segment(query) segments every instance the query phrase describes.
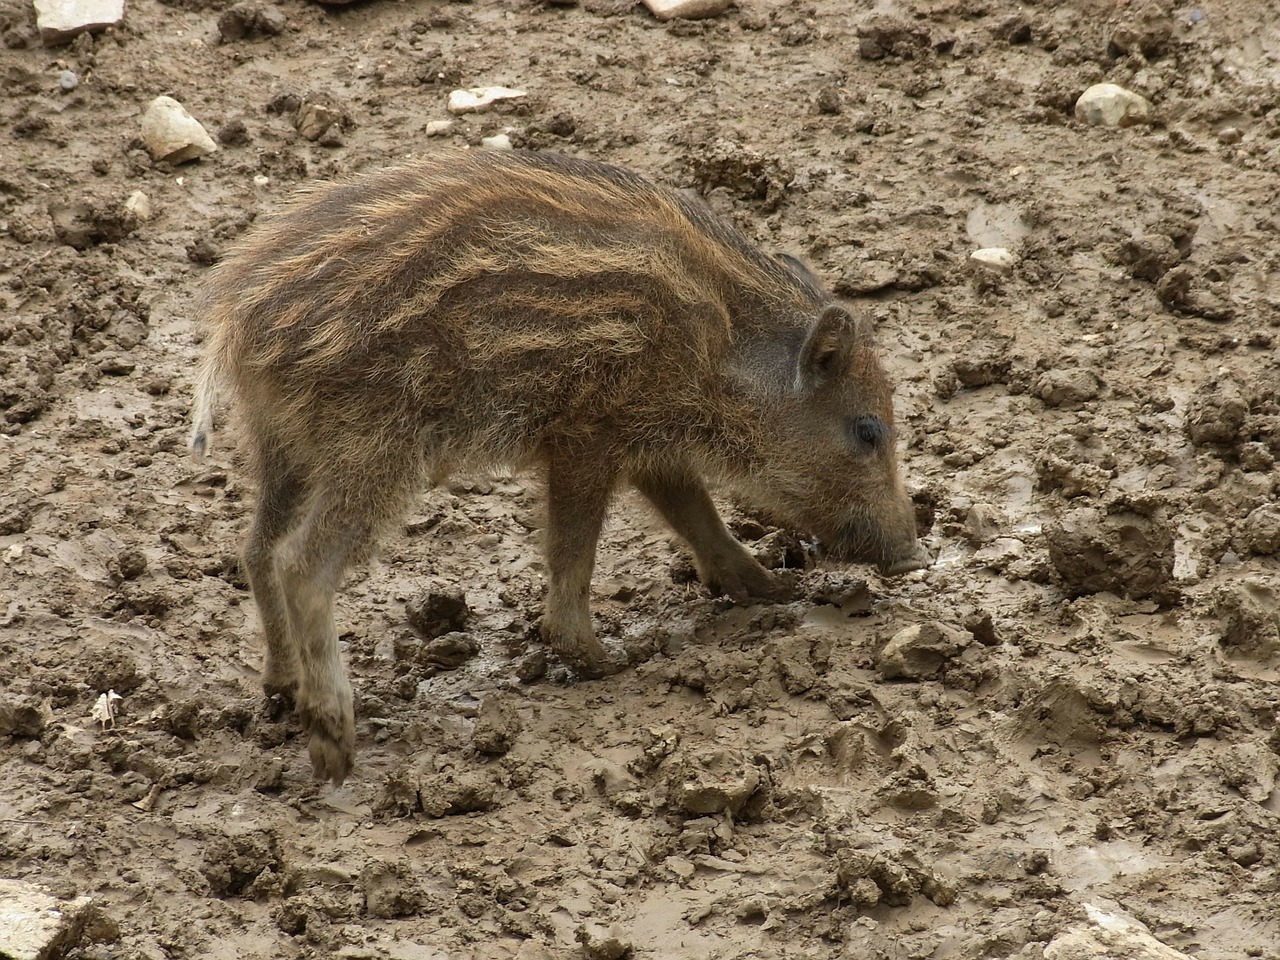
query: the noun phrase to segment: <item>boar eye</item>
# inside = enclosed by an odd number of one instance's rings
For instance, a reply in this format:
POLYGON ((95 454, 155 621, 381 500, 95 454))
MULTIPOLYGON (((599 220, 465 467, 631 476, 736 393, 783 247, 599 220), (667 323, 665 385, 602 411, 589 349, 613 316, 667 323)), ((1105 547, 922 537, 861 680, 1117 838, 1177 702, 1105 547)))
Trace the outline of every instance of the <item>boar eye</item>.
POLYGON ((889 427, 877 416, 867 414, 851 418, 848 422, 847 429, 851 444, 860 452, 870 452, 881 447, 890 433, 889 427))

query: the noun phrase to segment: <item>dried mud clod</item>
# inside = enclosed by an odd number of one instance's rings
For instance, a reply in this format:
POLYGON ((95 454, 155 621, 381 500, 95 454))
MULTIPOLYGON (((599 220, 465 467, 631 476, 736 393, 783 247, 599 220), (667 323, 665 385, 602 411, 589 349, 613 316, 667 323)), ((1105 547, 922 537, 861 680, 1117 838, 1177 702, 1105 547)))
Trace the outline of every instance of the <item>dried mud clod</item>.
POLYGON ((279 833, 274 828, 246 828, 209 837, 204 846, 204 856, 201 870, 213 895, 221 897, 242 896, 255 897, 281 890, 283 865, 279 833))
POLYGON ((1045 530, 1050 559, 1066 591, 1073 597, 1107 591, 1133 599, 1152 599, 1167 603, 1173 600, 1174 535, 1170 523, 1161 515, 1152 517, 1129 512, 1107 513, 1095 508, 1083 507, 1068 511, 1045 530))

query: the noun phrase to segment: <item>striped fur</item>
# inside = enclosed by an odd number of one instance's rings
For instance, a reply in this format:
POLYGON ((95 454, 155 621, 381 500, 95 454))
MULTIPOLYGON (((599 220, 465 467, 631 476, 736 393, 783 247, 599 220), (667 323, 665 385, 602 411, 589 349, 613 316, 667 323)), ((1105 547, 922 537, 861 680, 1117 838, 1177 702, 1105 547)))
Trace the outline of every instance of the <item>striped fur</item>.
POLYGON ((343 570, 369 552, 383 526, 398 521, 414 491, 454 470, 537 465, 549 478, 549 584, 543 632, 557 652, 586 675, 608 672, 609 656, 592 633, 587 596, 596 535, 613 488, 629 479, 690 542, 705 581, 737 597, 772 595, 777 584, 725 531, 706 494, 704 479, 727 484, 784 520, 818 535, 846 553, 898 568, 918 560, 910 503, 898 478, 892 439, 892 393, 864 325, 853 320, 798 261, 767 256, 699 203, 621 169, 582 160, 528 153, 471 152, 451 155, 312 190, 250 236, 214 270, 207 289, 208 353, 197 394, 192 449, 208 447, 216 384, 231 386, 256 462, 263 497, 246 550, 246 564, 268 635, 267 688, 292 693, 308 726, 317 772, 340 782, 354 757, 350 691, 339 661, 330 605, 343 570), (887 442, 865 451, 849 438, 848 423, 863 414, 885 423, 887 442))

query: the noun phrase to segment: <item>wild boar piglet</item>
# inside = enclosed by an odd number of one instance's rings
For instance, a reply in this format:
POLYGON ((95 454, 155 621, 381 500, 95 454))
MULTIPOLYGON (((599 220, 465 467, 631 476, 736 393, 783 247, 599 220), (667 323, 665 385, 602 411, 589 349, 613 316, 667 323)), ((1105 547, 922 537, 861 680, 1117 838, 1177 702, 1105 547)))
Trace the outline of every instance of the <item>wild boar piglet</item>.
POLYGON ((341 661, 332 605, 345 570, 368 555, 382 529, 401 521, 414 494, 454 470, 535 467, 547 480, 547 587, 541 631, 553 650, 584 677, 609 673, 611 660, 593 631, 588 600, 595 547, 612 493, 624 482, 636 488, 691 547, 703 583, 736 599, 777 596, 778 583, 727 530, 712 503, 706 483, 719 484, 846 558, 872 562, 890 574, 927 564, 898 468, 890 382, 878 361, 869 325, 836 302, 811 272, 792 257, 770 257, 698 201, 610 165, 546 154, 478 151, 441 156, 314 189, 252 233, 211 273, 206 297, 207 347, 195 404, 192 449, 206 451, 218 384, 234 393, 260 492, 243 559, 266 636, 265 690, 290 696, 307 731, 316 774, 341 784, 355 761, 352 692, 341 661))

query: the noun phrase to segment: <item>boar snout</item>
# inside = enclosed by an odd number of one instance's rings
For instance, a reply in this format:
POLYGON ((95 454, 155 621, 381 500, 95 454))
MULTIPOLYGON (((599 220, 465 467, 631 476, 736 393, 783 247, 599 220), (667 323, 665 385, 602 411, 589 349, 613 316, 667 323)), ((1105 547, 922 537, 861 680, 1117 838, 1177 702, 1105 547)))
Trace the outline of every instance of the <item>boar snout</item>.
POLYGON ((884 558, 879 565, 879 569, 882 574, 888 576, 897 576, 916 570, 927 568, 932 563, 932 558, 918 540, 908 545, 908 549, 896 556, 884 558))

